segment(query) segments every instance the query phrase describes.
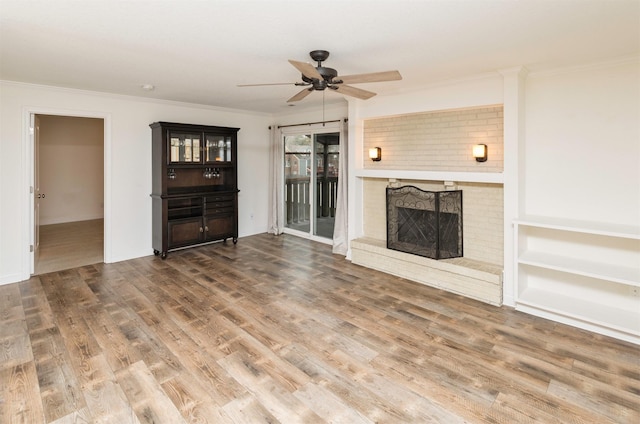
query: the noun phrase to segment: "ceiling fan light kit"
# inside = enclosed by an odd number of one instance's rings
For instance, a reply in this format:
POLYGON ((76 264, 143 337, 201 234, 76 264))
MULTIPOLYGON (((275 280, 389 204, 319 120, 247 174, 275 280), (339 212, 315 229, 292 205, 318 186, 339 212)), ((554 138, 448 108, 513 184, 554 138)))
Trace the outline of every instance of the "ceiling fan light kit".
MULTIPOLYGON (((325 50, 314 50, 309 53, 311 58, 317 62, 317 66, 304 62, 293 60, 288 60, 301 74, 302 81, 293 83, 293 85, 306 87, 286 101, 289 103, 299 101, 303 99, 314 91, 323 91, 328 88, 339 93, 364 100, 368 99, 376 95, 376 93, 347 85, 345 83, 352 84, 401 80, 402 78, 398 70, 343 76, 339 76, 337 70, 327 67, 321 65, 328 58, 330 53, 325 50)), ((273 85, 288 85, 291 83, 275 83, 273 84, 259 84, 239 85, 239 87, 273 85)))

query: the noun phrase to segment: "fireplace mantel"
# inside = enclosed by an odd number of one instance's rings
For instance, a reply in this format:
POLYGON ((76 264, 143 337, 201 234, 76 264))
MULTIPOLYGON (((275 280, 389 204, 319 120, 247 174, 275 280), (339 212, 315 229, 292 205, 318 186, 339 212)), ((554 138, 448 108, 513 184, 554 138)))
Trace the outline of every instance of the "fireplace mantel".
POLYGON ((355 176, 362 178, 377 178, 407 180, 434 181, 447 181, 464 182, 481 183, 504 184, 503 173, 483 172, 460 172, 438 171, 419 171, 397 170, 377 170, 359 168, 355 170, 355 176))

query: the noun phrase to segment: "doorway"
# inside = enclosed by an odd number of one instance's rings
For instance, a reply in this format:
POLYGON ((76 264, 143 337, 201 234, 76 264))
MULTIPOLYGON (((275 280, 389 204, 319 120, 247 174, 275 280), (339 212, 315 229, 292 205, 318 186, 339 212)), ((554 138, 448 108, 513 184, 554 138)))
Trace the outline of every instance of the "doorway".
POLYGON ((97 263, 104 262, 104 179, 105 123, 103 118, 99 118, 42 114, 33 114, 33 164, 34 184, 33 233, 34 249, 32 273, 36 275, 97 263))
POLYGON ((283 135, 284 151, 284 178, 285 182, 284 198, 285 230, 292 233, 329 241, 333 238, 335 219, 336 204, 338 181, 340 132, 309 132, 308 133, 288 134, 283 135))

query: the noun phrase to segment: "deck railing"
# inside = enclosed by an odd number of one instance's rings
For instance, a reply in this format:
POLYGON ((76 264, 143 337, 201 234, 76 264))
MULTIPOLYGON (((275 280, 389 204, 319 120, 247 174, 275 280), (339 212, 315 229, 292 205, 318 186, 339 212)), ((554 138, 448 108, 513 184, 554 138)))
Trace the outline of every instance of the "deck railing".
MULTIPOLYGON (((309 221, 310 216, 310 177, 289 177, 285 179, 286 188, 285 193, 287 224, 309 221)), ((317 206, 316 211, 317 217, 334 217, 336 205, 338 177, 318 178, 315 193, 317 206)))

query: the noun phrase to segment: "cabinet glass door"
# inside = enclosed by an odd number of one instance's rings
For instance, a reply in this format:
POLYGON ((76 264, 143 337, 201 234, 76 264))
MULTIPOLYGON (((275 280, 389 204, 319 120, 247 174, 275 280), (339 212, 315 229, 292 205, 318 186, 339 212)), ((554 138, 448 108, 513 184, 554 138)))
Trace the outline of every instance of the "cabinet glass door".
POLYGON ((200 134, 192 134, 171 132, 169 135, 169 163, 187 163, 200 162, 200 134))
POLYGON ((205 137, 205 162, 232 162, 232 144, 230 136, 206 134, 205 137))

